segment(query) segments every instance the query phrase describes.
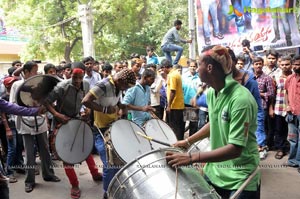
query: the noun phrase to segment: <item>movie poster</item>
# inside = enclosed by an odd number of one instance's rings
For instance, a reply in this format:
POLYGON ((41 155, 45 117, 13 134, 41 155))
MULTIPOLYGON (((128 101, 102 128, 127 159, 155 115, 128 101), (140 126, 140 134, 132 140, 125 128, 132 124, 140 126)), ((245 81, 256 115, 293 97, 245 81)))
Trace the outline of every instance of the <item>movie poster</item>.
POLYGON ((300 8, 296 6, 296 0, 195 0, 197 17, 197 33, 198 51, 200 52, 205 46, 218 44, 231 47, 237 53, 242 50, 241 42, 244 38, 250 40, 252 49, 259 51, 270 48, 277 48, 285 49, 299 47, 300 45, 300 39, 298 27, 300 23, 296 21, 295 15, 300 13, 300 8))

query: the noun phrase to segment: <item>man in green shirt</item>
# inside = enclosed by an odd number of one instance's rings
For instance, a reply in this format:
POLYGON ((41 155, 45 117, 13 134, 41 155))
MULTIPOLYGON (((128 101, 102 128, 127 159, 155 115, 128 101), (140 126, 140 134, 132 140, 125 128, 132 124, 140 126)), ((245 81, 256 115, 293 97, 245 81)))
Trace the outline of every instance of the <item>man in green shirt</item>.
MULTIPOLYGON (((210 137, 212 151, 206 152, 199 152, 190 154, 186 153, 178 153, 168 152, 166 156, 168 164, 174 167, 191 164, 194 162, 203 162, 207 163, 204 169, 206 179, 216 190, 223 198, 228 198, 236 192, 247 179, 256 169, 259 164, 259 159, 256 142, 255 131, 257 126, 256 121, 258 107, 250 92, 233 79, 231 73, 232 60, 226 48, 220 46, 216 46, 211 49, 201 54, 198 68, 198 72, 201 80, 211 86, 207 95, 210 123, 207 124, 195 134, 182 141, 175 143, 175 146, 189 147, 193 143, 206 137, 210 137)), ((239 198, 259 198, 259 192, 260 174, 256 174, 240 194, 239 198)))

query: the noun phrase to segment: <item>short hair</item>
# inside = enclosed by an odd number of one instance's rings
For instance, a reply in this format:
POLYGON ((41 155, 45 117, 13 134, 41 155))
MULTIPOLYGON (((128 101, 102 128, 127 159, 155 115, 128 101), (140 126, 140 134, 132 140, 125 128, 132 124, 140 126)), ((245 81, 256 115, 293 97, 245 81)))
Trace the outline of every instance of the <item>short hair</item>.
POLYGON ((165 67, 166 68, 171 68, 172 66, 171 62, 167 59, 163 59, 161 62, 161 68, 165 67))
POLYGON ((152 64, 147 64, 146 66, 147 70, 148 68, 152 68, 156 70, 157 70, 157 68, 156 64, 150 63, 152 64))
POLYGON ((109 62, 105 62, 103 66, 102 64, 102 71, 109 70, 107 71, 111 71, 113 68, 111 64, 109 62))
POLYGON ((13 61, 12 64, 13 68, 16 64, 22 64, 21 61, 17 60, 15 61, 13 61))
POLYGON ((182 21, 180 20, 175 20, 174 22, 174 26, 181 25, 182 25, 182 21))
POLYGON ((84 57, 82 60, 83 65, 84 64, 89 61, 93 61, 94 63, 95 59, 91 56, 87 56, 89 57, 84 57))
POLYGON ((281 58, 281 61, 291 61, 292 60, 291 56, 287 55, 279 57, 281 58))
POLYGON ((23 69, 24 73, 26 69, 29 73, 31 71, 34 66, 38 66, 38 64, 36 62, 32 61, 28 61, 23 65, 23 69))
POLYGON ((138 58, 134 58, 131 60, 131 64, 132 66, 136 64, 140 64, 141 66, 142 62, 142 59, 138 58))
POLYGON ((129 84, 127 85, 134 86, 136 83, 136 77, 134 72, 130 69, 124 69, 119 72, 115 74, 118 79, 124 81, 124 83, 129 84))
POLYGON ((70 63, 66 63, 68 64, 65 64, 63 68, 66 69, 67 68, 71 68, 72 66, 72 64, 70 63))
POLYGON ((253 64, 257 62, 262 62, 263 65, 264 63, 264 59, 262 57, 256 56, 258 57, 254 57, 252 61, 253 63, 253 64))
POLYGON ((279 56, 279 53, 274 49, 270 49, 268 50, 267 50, 265 54, 266 54, 266 57, 270 55, 272 55, 276 57, 277 60, 279 56))
POLYGON ((143 71, 142 76, 143 77, 147 78, 148 77, 154 77, 155 79, 156 74, 154 73, 156 72, 147 68, 143 71))
POLYGON ((243 47, 246 46, 250 46, 250 41, 246 39, 244 39, 244 41, 243 39, 241 43, 243 47))
POLYGON ((53 68, 56 69, 55 65, 54 65, 50 63, 49 63, 45 65, 44 66, 44 73, 47 74, 49 70, 53 68))
POLYGON ((154 47, 150 46, 147 46, 146 49, 147 52, 151 51, 152 53, 154 51, 154 47))
POLYGON ((82 63, 84 62, 72 62, 72 67, 71 68, 72 70, 76 68, 77 68, 81 69, 85 71, 85 67, 86 68, 84 64, 82 63))
POLYGON ((300 55, 295 55, 297 56, 294 56, 292 60, 292 65, 295 61, 300 60, 300 55))
POLYGON ((13 76, 12 75, 17 68, 17 67, 12 66, 12 67, 9 68, 8 71, 9 76, 13 76))
POLYGON ((245 56, 243 55, 239 55, 236 57, 236 61, 240 60, 241 61, 245 62, 245 56))

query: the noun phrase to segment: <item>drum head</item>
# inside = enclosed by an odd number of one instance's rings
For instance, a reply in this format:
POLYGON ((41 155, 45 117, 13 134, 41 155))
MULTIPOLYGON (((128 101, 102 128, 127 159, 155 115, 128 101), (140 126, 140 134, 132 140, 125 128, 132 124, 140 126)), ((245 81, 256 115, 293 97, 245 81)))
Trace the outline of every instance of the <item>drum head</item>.
POLYGON ((110 133, 111 133, 111 140, 114 148, 116 152, 124 162, 128 163, 141 155, 147 152, 151 151, 151 147, 150 142, 146 139, 138 135, 136 132, 144 133, 143 129, 142 129, 136 124, 128 120, 122 119, 114 122, 112 125, 110 133))
POLYGON ((41 106, 43 103, 43 101, 51 90, 53 90, 53 89, 60 80, 57 78, 53 76, 49 75, 37 75, 28 79, 21 85, 16 94, 17 98, 17 103, 22 106, 30 106, 28 107, 37 106, 41 106))
POLYGON ((89 156, 92 151, 94 144, 94 140, 92 131, 89 125, 83 121, 74 119, 61 126, 58 130, 55 141, 55 147, 58 155, 60 159, 67 163, 71 164, 75 164, 80 163, 85 160, 89 156))
MULTIPOLYGON (((171 144, 174 144, 176 141, 177 143, 177 138, 174 132, 169 125, 164 122, 164 121, 157 119, 149 119, 145 124, 145 132, 146 134, 154 139, 171 144)), ((167 146, 154 142, 151 141, 151 142, 153 149, 155 149, 166 148, 167 146)))

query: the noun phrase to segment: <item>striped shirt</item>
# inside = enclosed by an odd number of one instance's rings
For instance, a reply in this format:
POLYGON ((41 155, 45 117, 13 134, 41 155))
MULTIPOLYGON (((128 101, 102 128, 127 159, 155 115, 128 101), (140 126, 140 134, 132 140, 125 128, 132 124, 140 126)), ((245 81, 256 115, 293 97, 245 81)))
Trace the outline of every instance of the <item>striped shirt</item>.
POLYGON ((275 80, 276 86, 276 97, 274 109, 275 114, 281 116, 285 117, 287 113, 286 110, 286 101, 285 99, 286 91, 285 87, 286 77, 281 76, 280 78, 276 78, 275 80))
POLYGON ((259 76, 256 76, 256 80, 257 80, 260 93, 264 95, 261 95, 262 103, 263 110, 268 108, 268 103, 273 96, 274 98, 274 87, 272 78, 263 73, 259 76))

